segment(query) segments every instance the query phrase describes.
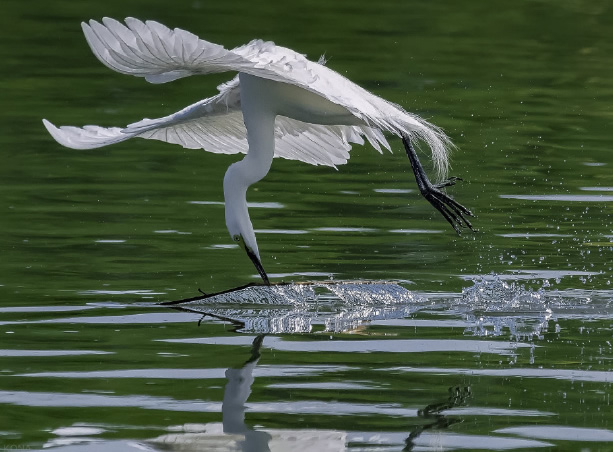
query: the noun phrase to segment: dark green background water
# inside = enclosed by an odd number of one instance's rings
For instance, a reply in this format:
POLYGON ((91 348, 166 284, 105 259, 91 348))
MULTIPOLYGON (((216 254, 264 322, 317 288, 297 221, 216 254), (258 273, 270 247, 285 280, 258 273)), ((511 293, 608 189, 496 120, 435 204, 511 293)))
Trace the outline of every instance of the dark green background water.
POLYGON ((449 191, 477 214, 477 232, 458 236, 418 194, 399 140, 390 140, 395 152, 381 156, 369 147, 354 147, 350 163, 336 170, 276 159, 269 176, 250 191, 251 213, 265 267, 274 280, 349 279, 401 280, 427 301, 408 319, 367 324, 359 333, 267 336, 255 375, 245 421, 257 431, 334 432, 346 446, 401 451, 412 431, 416 450, 490 449, 613 450, 612 363, 613 158, 611 152, 613 109, 613 8, 608 1, 432 2, 281 2, 35 1, 5 0, 0 8, 0 398, 0 447, 34 448, 75 442, 77 437, 98 439, 98 448, 130 448, 163 434, 173 425, 219 423, 227 368, 239 369, 249 358, 250 336, 234 334, 226 323, 205 321, 197 327, 198 316, 152 307, 150 303, 223 289, 257 279, 242 250, 232 247, 224 224, 222 180, 226 167, 237 159, 139 139, 96 151, 71 151, 56 144, 41 125, 44 117, 57 124, 121 126, 143 118, 163 116, 216 92, 214 87, 232 74, 193 78, 157 86, 107 70, 91 54, 78 25, 83 19, 132 16, 186 29, 231 49, 258 36, 306 54, 314 60, 325 53, 331 67, 371 91, 425 117, 444 128, 457 145, 451 173, 466 180, 449 191), (449 387, 471 387, 471 395, 445 414, 455 422, 416 414, 427 405, 447 400, 449 387), (544 285, 533 306, 527 298, 544 285), (499 276, 486 283, 478 278, 492 273, 499 276))

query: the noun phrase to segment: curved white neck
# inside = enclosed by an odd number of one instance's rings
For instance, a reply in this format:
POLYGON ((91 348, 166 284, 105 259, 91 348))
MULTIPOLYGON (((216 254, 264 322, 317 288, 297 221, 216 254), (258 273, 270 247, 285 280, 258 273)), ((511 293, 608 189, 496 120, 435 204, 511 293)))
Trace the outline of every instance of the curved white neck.
POLYGON ((271 166, 274 155, 274 129, 275 115, 271 112, 247 108, 243 104, 243 111, 249 145, 249 150, 246 156, 242 160, 231 165, 226 172, 224 179, 224 190, 226 225, 231 236, 241 235, 246 245, 250 247, 259 260, 259 253, 252 224, 248 212, 246 197, 246 192, 249 186, 257 182, 266 176, 271 166))

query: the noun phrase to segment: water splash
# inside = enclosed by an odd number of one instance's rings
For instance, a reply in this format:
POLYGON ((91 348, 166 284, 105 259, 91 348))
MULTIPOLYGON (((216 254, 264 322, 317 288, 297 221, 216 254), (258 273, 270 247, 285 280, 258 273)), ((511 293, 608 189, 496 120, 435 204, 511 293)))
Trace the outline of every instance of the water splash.
POLYGON ((316 300, 315 286, 303 284, 284 284, 280 285, 265 286, 261 285, 249 286, 242 289, 218 294, 196 301, 185 304, 188 305, 197 306, 214 305, 222 305, 226 304, 235 305, 291 305, 302 304, 316 300))
POLYGON ((321 282, 282 284, 269 286, 252 286, 183 304, 182 307, 211 316, 241 324, 238 331, 253 333, 303 333, 312 332, 316 325, 321 325, 322 332, 341 332, 355 329, 366 321, 396 318, 404 318, 422 307, 423 298, 395 283, 384 281, 377 282, 367 281, 325 281, 321 282))
POLYGON ((544 284, 541 288, 534 290, 516 282, 502 280, 497 274, 490 277, 483 277, 473 281, 473 286, 463 289, 461 298, 462 304, 468 307, 472 310, 482 310, 486 312, 551 312, 548 306, 545 288, 549 284, 544 284))
POLYGON ((380 281, 316 281, 312 282, 278 284, 269 286, 261 285, 248 286, 234 290, 212 295, 186 304, 194 306, 229 304, 234 305, 243 304, 262 305, 283 305, 292 306, 324 300, 331 301, 341 301, 346 304, 357 305, 384 304, 382 305, 399 304, 418 301, 418 296, 394 282, 380 281))
POLYGON ((463 289, 462 294, 417 294, 394 282, 384 281, 326 281, 280 284, 270 286, 254 285, 180 304, 182 308, 234 323, 238 331, 245 333, 278 333, 344 332, 356 329, 366 322, 377 320, 403 319, 425 309, 446 315, 461 316, 469 323, 464 332, 469 335, 484 337, 509 336, 516 341, 532 341, 544 339, 546 333, 555 333, 555 325, 560 316, 581 314, 609 315, 613 294, 610 290, 599 294, 583 292, 579 294, 554 288, 548 279, 539 279, 541 287, 531 288, 505 275, 484 275, 473 278, 472 286, 463 289))
POLYGON ((552 319, 552 315, 548 313, 537 313, 532 316, 527 315, 524 313, 521 315, 499 317, 495 316, 480 315, 480 316, 470 314, 466 315, 467 321, 472 324, 465 329, 465 334, 481 337, 493 337, 509 335, 513 339, 521 342, 526 341, 530 342, 536 340, 540 340, 544 339, 544 334, 549 331, 549 323, 552 319))
POLYGON ((402 303, 415 303, 419 298, 413 293, 395 283, 349 283, 329 284, 321 284, 321 287, 325 288, 332 292, 340 299, 350 304, 359 305, 377 304, 390 305, 402 303))
POLYGON ((546 280, 540 288, 535 290, 517 282, 503 280, 497 274, 487 277, 482 277, 474 281, 472 286, 463 290, 461 301, 467 320, 471 325, 465 329, 466 334, 483 337, 508 335, 518 341, 526 341, 541 340, 549 329, 549 323, 553 317, 551 293, 546 291, 550 285, 546 280))

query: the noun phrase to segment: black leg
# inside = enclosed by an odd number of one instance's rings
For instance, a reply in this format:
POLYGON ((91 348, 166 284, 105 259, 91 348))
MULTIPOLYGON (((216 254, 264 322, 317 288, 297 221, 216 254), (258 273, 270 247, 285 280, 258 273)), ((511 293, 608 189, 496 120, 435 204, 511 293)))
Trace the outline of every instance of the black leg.
POLYGON ((461 234, 461 227, 467 227, 474 231, 473 226, 465 216, 474 216, 472 212, 440 190, 448 186, 454 185, 460 178, 454 177, 435 185, 430 182, 407 135, 403 135, 402 140, 413 170, 419 190, 426 200, 436 208, 451 225, 458 234, 461 234))

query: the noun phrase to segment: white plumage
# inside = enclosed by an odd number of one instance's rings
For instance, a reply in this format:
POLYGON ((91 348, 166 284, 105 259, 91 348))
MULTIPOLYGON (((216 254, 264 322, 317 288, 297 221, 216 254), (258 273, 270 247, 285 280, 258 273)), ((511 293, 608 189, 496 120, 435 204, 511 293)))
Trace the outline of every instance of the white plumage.
POLYGON ((388 132, 407 138, 417 138, 426 142, 432 151, 433 163, 441 176, 447 171, 447 153, 452 144, 441 130, 398 106, 372 94, 320 63, 307 60, 305 56, 270 42, 255 40, 231 50, 203 40, 191 33, 177 28, 172 30, 157 22, 126 18, 125 24, 105 17, 101 23, 94 20, 82 24, 85 36, 93 52, 103 64, 120 73, 141 77, 152 83, 164 83, 192 75, 234 71, 239 75, 218 87, 219 94, 191 105, 176 113, 157 119, 145 119, 122 128, 107 128, 90 125, 82 128, 67 126, 57 127, 46 120, 42 120, 51 135, 62 145, 77 149, 90 149, 120 142, 135 137, 165 141, 192 149, 201 148, 209 152, 229 154, 244 153, 247 157, 229 168, 224 183, 226 202, 226 222, 231 235, 247 250, 263 278, 267 280, 259 259, 259 252, 247 210, 245 195, 247 187, 267 174, 273 156, 333 167, 347 162, 352 143, 363 144, 365 139, 380 152, 382 148, 391 149, 382 132, 388 132))

